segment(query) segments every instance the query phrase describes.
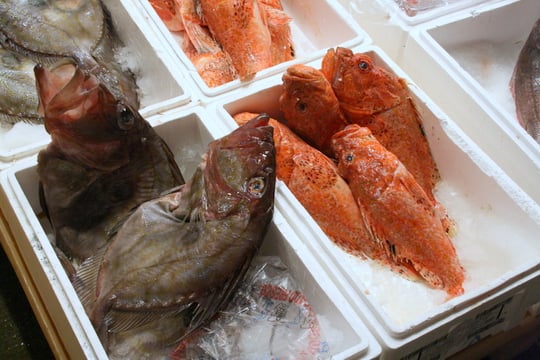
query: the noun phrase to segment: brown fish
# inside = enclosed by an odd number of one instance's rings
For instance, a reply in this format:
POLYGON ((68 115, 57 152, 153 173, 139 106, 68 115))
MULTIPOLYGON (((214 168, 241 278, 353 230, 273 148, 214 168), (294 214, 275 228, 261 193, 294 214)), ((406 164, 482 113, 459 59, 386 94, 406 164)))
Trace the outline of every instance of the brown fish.
POLYGON ((268 118, 258 117, 222 138, 210 143, 201 163, 192 178, 178 190, 142 204, 123 224, 102 254, 90 259, 81 266, 76 285, 91 320, 107 348, 114 354, 126 348, 134 351, 120 353, 128 358, 154 356, 156 352, 163 352, 209 320, 228 302, 248 268, 265 235, 273 214, 275 179, 275 153, 271 127, 267 126, 268 118))
POLYGON ((540 144, 540 19, 538 19, 532 29, 519 55, 511 81, 511 87, 516 106, 518 119, 527 132, 540 144))
POLYGON ((363 219, 380 246, 395 263, 410 266, 432 287, 445 290, 452 297, 463 293, 464 271, 460 264, 455 250, 441 222, 433 203, 412 175, 397 157, 383 146, 372 134, 368 128, 353 124, 333 136, 334 150, 338 156, 338 171, 347 181, 363 215, 363 219))
POLYGON ((20 121, 42 124, 44 119, 38 114, 38 98, 35 85, 34 68, 35 62, 18 54, 0 47, 0 123, 4 123, 13 124, 20 121))
POLYGON ((51 144, 38 154, 38 169, 42 205, 47 213, 53 227, 57 246, 71 258, 82 260, 91 255, 106 242, 120 220, 142 202, 156 197, 165 191, 184 183, 183 178, 168 147, 139 113, 118 99, 92 75, 86 75, 75 65, 67 63, 49 70, 43 66, 36 66, 35 74, 42 113, 45 120, 45 127, 51 138, 51 144))
POLYGON ((14 0, 5 0, 0 3, 0 42, 4 47, 44 64, 52 64, 64 58, 69 58, 76 62, 83 72, 94 74, 118 99, 122 99, 135 109, 139 107, 139 102, 136 83, 132 73, 124 70, 115 58, 116 50, 122 46, 121 42, 114 32, 109 14, 100 0, 72 1, 55 0, 49 1, 14 0))

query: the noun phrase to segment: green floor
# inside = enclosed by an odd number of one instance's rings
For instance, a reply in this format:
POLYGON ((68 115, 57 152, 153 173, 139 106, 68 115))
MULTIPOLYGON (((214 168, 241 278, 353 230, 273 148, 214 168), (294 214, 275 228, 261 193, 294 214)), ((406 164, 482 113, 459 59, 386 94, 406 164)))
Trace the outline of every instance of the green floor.
POLYGON ((0 247, 0 293, 0 359, 53 359, 54 357, 41 330, 37 321, 7 257, 1 246, 0 247))

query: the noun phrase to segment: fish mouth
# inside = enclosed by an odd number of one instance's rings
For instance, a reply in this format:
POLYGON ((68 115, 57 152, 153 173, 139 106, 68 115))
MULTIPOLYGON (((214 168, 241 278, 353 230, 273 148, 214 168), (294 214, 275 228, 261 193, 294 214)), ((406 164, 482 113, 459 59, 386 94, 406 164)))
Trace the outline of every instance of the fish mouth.
POLYGON ((288 67, 283 77, 285 78, 287 77, 299 80, 318 80, 324 77, 322 73, 318 70, 309 66, 301 64, 298 64, 288 67))
POLYGON ((49 70, 40 64, 35 66, 34 70, 39 97, 39 113, 45 116, 45 126, 47 131, 53 130, 59 122, 64 122, 74 120, 80 118, 87 108, 98 101, 98 96, 91 94, 99 88, 99 84, 95 78, 84 74, 74 63, 63 63, 49 70))
POLYGON ((285 91, 283 93, 290 92, 291 94, 308 93, 312 94, 314 92, 324 93, 328 89, 332 87, 322 72, 312 67, 301 64, 291 66, 287 69, 282 78, 285 91))
MULTIPOLYGON (((223 196, 219 196, 221 204, 215 213, 221 213, 236 210, 238 204, 252 204, 248 207, 264 207, 266 195, 269 191, 273 191, 275 174, 275 150, 273 140, 273 127, 268 125, 270 118, 268 114, 260 114, 224 137, 209 145, 204 168, 207 195, 212 194, 228 194, 227 206, 223 206, 223 196), (260 179, 265 185, 264 191, 249 192, 249 185, 253 179, 260 179), (259 200, 263 200, 258 206, 259 200)), ((209 203, 213 203, 208 196, 209 203)))

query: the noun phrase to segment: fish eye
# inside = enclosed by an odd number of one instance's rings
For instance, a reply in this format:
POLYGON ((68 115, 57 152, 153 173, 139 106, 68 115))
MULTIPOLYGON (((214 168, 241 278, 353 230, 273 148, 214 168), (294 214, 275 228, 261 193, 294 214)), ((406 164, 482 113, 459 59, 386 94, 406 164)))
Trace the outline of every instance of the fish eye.
POLYGON ((369 70, 369 66, 370 67, 368 62, 364 61, 360 61, 358 65, 358 68, 359 66, 360 70, 365 71, 369 70))
POLYGON ((118 127, 122 130, 127 130, 131 128, 134 124, 135 122, 135 118, 132 113, 128 108, 123 105, 119 104, 118 107, 118 111, 119 117, 118 115, 117 123, 118 127))
POLYGON ((301 112, 305 112, 307 110, 307 106, 306 103, 302 102, 297 102, 296 107, 297 110, 301 112))
POLYGON ((247 186, 247 191, 251 194, 255 196, 260 197, 264 193, 265 187, 265 179, 262 177, 254 177, 249 180, 247 186))
POLYGON ((345 156, 345 160, 348 162, 352 162, 354 158, 353 154, 348 154, 345 156))

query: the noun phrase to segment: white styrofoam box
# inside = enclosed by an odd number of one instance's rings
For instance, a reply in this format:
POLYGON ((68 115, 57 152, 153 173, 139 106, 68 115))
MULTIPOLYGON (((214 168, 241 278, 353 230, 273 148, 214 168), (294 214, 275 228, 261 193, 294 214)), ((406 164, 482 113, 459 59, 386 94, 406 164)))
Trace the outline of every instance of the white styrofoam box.
POLYGON ((363 42, 368 42, 369 38, 365 32, 343 8, 338 2, 330 0, 281 0, 284 10, 292 19, 290 24, 292 40, 295 52, 295 59, 279 64, 258 72, 254 78, 248 81, 235 80, 217 87, 208 87, 181 48, 181 36, 169 31, 151 6, 148 0, 133 0, 138 1, 141 9, 154 23, 167 39, 179 62, 183 63, 204 95, 211 97, 219 95, 236 88, 244 87, 248 83, 253 82, 281 71, 292 63, 305 62, 321 56, 330 47, 339 46, 353 46, 363 42))
MULTIPOLYGON (((372 56, 377 64, 408 80, 413 99, 422 118, 425 132, 442 178, 436 189, 437 197, 457 224, 457 234, 452 240, 465 271, 464 294, 449 300, 443 291, 432 289, 423 283, 409 281, 370 261, 364 261, 343 251, 328 238, 288 189, 281 182, 276 204, 299 235, 319 258, 340 286, 377 336, 383 348, 382 358, 401 358, 411 354, 421 358, 417 352, 439 339, 437 346, 429 348, 442 356, 447 356, 480 339, 515 324, 519 314, 524 314, 525 309, 539 300, 540 294, 529 293, 527 287, 533 279, 538 279, 540 266, 540 244, 537 239, 540 228, 540 206, 533 200, 447 116, 379 48, 369 46, 354 48, 354 52, 366 52, 372 56), (503 310, 493 323, 483 319, 492 320, 490 307, 503 310), (453 335, 442 338, 451 331, 453 335), (472 340, 464 341, 470 335, 472 340)), ((251 88, 249 93, 233 93, 215 103, 215 110, 232 129, 236 126, 231 116, 242 111, 265 112, 277 119, 283 119, 278 100, 282 90, 281 75, 277 75, 251 88)), ((307 64, 319 68, 320 60, 307 64)))
MULTIPOLYGON (((8 223, 15 243, 40 297, 58 332, 70 358, 106 358, 106 354, 78 298, 49 241, 50 228, 39 204, 36 155, 22 160, 0 173, 0 209, 8 223)), ((321 334, 330 334, 327 353, 337 359, 360 358, 376 358, 380 353, 380 347, 360 318, 355 313, 309 250, 296 236, 277 208, 272 223, 263 244, 260 255, 278 255, 289 269, 292 276, 300 285, 300 290, 305 295, 317 316, 324 321, 319 321, 321 334)), ((210 117, 204 108, 194 107, 190 109, 180 109, 149 119, 157 132, 169 145, 186 179, 191 177, 210 141, 230 132, 214 116, 210 117)))
MULTIPOLYGON (((190 93, 190 88, 193 88, 192 80, 176 71, 177 66, 172 59, 164 44, 161 36, 131 4, 128 0, 111 1, 104 4, 111 15, 114 28, 124 45, 118 54, 118 60, 128 66, 134 71, 139 91, 141 105, 140 112, 145 117, 176 107, 186 104, 197 99, 190 93)), ((10 166, 12 161, 33 154, 46 145, 51 140, 43 125, 34 125, 23 123, 18 123, 13 126, 0 126, 0 169, 10 166)))
MULTIPOLYGON (((472 9, 476 5, 491 0, 407 0, 379 0, 388 7, 392 8, 398 19, 408 26, 413 26, 433 19, 442 17, 448 14, 453 13, 465 9, 472 9)), ((352 0, 358 2, 367 1, 365 0, 352 0)))
POLYGON ((537 183, 540 176, 540 146, 520 125, 516 114, 514 100, 511 93, 510 82, 519 53, 535 22, 540 16, 540 2, 533 0, 508 0, 484 4, 476 8, 474 14, 464 12, 426 23, 413 30, 400 64, 444 109, 510 176, 540 204, 540 188, 537 183))

